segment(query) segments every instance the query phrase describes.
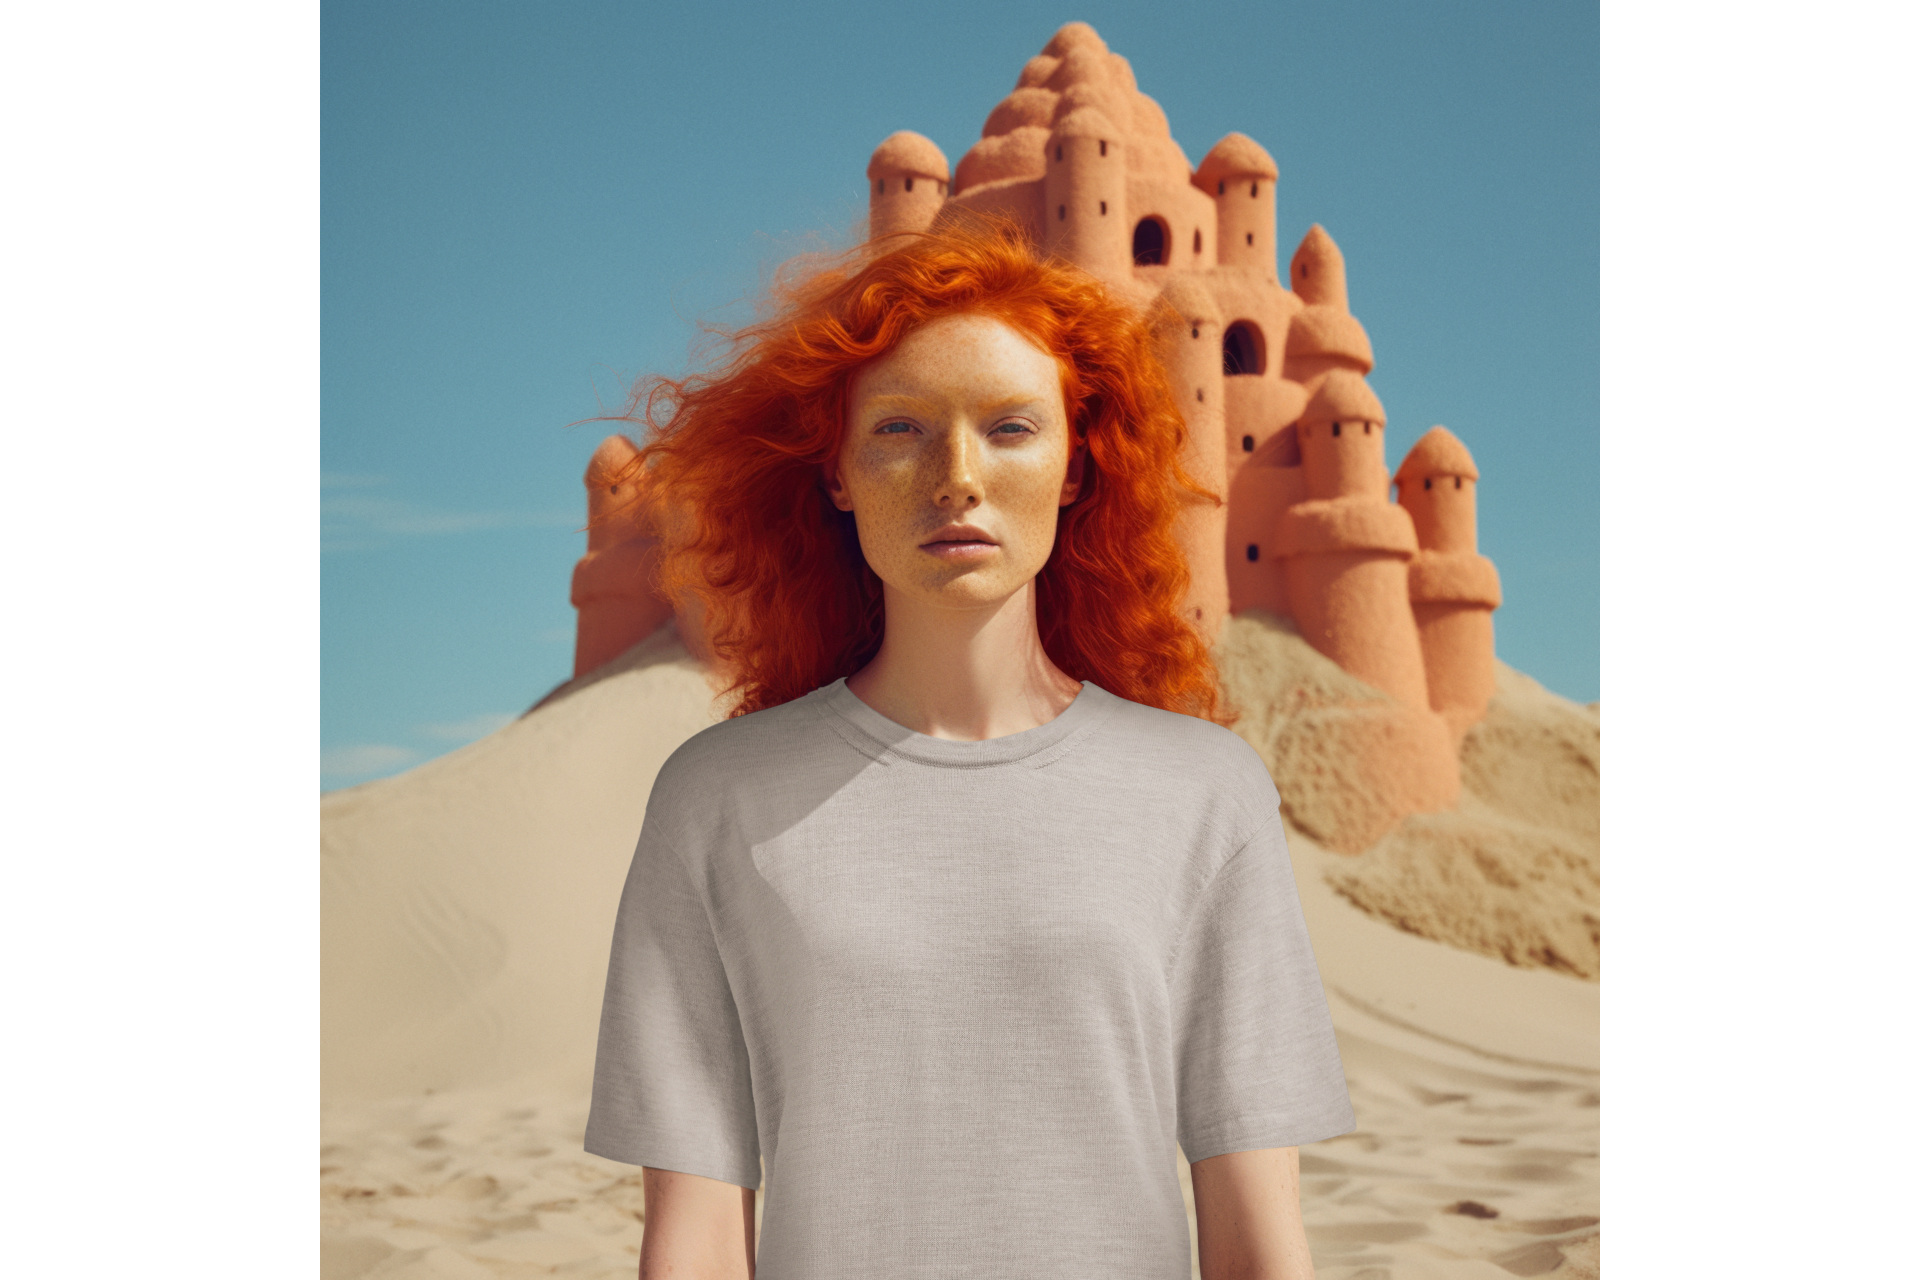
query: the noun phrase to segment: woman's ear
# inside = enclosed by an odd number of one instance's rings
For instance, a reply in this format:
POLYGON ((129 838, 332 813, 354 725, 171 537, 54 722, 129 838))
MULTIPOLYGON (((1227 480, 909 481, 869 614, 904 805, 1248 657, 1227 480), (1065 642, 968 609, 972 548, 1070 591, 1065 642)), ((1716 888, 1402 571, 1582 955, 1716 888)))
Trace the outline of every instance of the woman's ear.
POLYGON ((1059 506, 1066 506, 1076 500, 1083 485, 1087 451, 1084 439, 1076 438, 1073 447, 1059 501, 1059 506))
POLYGON ((821 472, 821 485, 836 507, 843 511, 853 511, 852 502, 841 481, 835 463, 822 463, 821 472))

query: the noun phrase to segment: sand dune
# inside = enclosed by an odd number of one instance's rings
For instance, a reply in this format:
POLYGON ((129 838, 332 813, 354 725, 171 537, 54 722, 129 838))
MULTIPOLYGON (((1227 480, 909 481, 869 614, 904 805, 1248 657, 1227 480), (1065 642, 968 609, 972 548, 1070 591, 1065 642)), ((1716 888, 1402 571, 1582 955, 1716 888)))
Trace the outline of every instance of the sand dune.
POLYGON ((1386 698, 1312 649, 1289 621, 1251 610, 1231 620, 1218 648, 1223 687, 1243 714, 1236 729, 1262 754, 1279 787, 1290 826, 1331 847, 1347 847, 1358 855, 1327 867, 1329 881, 1357 907, 1400 928, 1526 967, 1543 967, 1597 980, 1599 961, 1598 890, 1599 710, 1561 698, 1505 664, 1496 663, 1496 692, 1484 719, 1468 731, 1460 748, 1462 796, 1452 812, 1414 815, 1362 850, 1350 843, 1351 793, 1366 785, 1366 764, 1353 758, 1351 738, 1335 731, 1343 717, 1367 716, 1386 698))
MULTIPOLYGON (((639 1171, 580 1151, 600 993, 613 912, 654 771, 672 749, 714 716, 710 688, 668 630, 491 737, 405 774, 323 797, 323 1278, 621 1276, 633 1275, 643 1226, 639 1171)), ((1304 909, 1327 986, 1360 1130, 1303 1151, 1303 1204, 1320 1276, 1335 1280, 1598 1275, 1598 984, 1543 965, 1516 937, 1554 935, 1593 869, 1578 860, 1535 878, 1531 892, 1446 871, 1454 852, 1402 832, 1357 857, 1330 852, 1297 827, 1290 834, 1304 909), (1420 862, 1433 881, 1422 937, 1350 886, 1420 862), (1490 891, 1512 918, 1480 939, 1446 936, 1451 922, 1485 908, 1490 891)), ((1504 679, 1479 773, 1493 819, 1538 827, 1556 840, 1585 821, 1578 753, 1555 755, 1568 704, 1514 674, 1504 679)), ((1234 620, 1241 645, 1327 680, 1284 627, 1234 620)))

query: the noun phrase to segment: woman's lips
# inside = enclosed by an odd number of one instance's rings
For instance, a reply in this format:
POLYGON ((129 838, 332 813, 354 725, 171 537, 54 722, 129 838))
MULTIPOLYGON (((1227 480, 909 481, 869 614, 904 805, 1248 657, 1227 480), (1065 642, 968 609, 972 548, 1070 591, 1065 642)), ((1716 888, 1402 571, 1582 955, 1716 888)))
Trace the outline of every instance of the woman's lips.
POLYGON ((988 541, 973 539, 935 541, 922 544, 922 549, 940 558, 952 560, 961 560, 982 557, 997 549, 997 544, 988 541))

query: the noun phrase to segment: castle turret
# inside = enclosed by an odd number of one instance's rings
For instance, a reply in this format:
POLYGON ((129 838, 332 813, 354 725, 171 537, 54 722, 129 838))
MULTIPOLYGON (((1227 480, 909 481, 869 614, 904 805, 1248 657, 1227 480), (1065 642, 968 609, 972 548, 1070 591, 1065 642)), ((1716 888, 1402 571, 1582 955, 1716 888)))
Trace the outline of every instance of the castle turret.
POLYGON ((623 435, 609 436, 596 450, 584 475, 588 494, 588 549, 574 569, 570 597, 578 612, 574 674, 578 676, 614 658, 658 629, 675 611, 654 591, 653 576, 660 556, 652 506, 646 499, 636 446, 623 435))
POLYGON ((1293 318, 1286 333, 1285 378, 1307 385, 1330 369, 1345 369, 1361 374, 1370 373, 1374 362, 1370 342, 1362 325, 1350 314, 1343 255, 1325 229, 1315 223, 1303 239, 1291 261, 1290 274, 1293 292, 1305 305, 1293 318))
POLYGON ((1408 604, 1407 565, 1419 547, 1409 513, 1389 502, 1383 444, 1384 410, 1364 379, 1348 370, 1328 373, 1296 425, 1308 498, 1281 515, 1276 549, 1287 558, 1288 601, 1302 634, 1314 647, 1347 670, 1412 707, 1427 709, 1429 700, 1419 639, 1408 604))
POLYGON ((1493 610, 1502 602, 1498 574, 1493 562, 1477 553, 1476 495, 1478 472, 1466 447, 1446 427, 1434 426, 1408 453, 1395 477, 1399 503, 1412 517, 1420 549, 1409 566, 1409 594, 1422 648, 1431 706, 1446 720, 1457 738, 1483 717, 1494 688, 1493 610))
POLYGON ((1055 123, 1047 144, 1044 190, 1044 243, 1049 250, 1107 282, 1126 282, 1133 274, 1126 201, 1127 173, 1122 133, 1106 115, 1090 107, 1073 110, 1055 123))
POLYGON ((869 183, 869 241, 876 241, 892 233, 926 231, 946 201, 950 172, 945 155, 932 141, 917 133, 899 130, 884 140, 874 152, 867 168, 869 183))
POLYGON ((1255 269, 1266 277, 1277 278, 1276 210, 1274 189, 1278 168, 1266 150, 1246 135, 1236 132, 1221 138, 1203 159, 1193 178, 1194 185, 1215 199, 1217 219, 1217 261, 1224 266, 1243 266, 1255 269))
POLYGON ((1349 307, 1343 254, 1323 227, 1316 223, 1309 230, 1298 247, 1290 265, 1290 285, 1302 302, 1312 306, 1327 306, 1346 313, 1349 307))
POLYGON ((1221 351, 1223 319, 1210 291, 1192 276, 1176 276, 1162 292, 1155 330, 1159 354, 1188 428, 1180 462, 1191 477, 1222 500, 1218 503, 1197 503, 1185 509, 1175 529, 1191 574, 1186 614, 1209 645, 1214 641, 1229 611, 1229 598, 1225 557, 1228 476, 1225 445, 1223 377, 1221 351))

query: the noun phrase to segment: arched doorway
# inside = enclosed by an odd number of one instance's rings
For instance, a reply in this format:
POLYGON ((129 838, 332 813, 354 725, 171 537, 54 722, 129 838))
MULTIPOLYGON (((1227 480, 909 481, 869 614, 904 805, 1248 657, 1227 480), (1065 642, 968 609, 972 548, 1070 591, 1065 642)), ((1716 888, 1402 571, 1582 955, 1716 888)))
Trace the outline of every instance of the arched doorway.
POLYGON ((1230 325, 1223 338, 1223 370, 1226 375, 1257 375, 1264 373, 1265 355, 1264 339, 1257 325, 1243 319, 1230 325))
POLYGON ((1157 217, 1149 217, 1141 220, 1136 226, 1133 236, 1133 258, 1136 265, 1160 265, 1167 261, 1169 239, 1166 225, 1157 217))

